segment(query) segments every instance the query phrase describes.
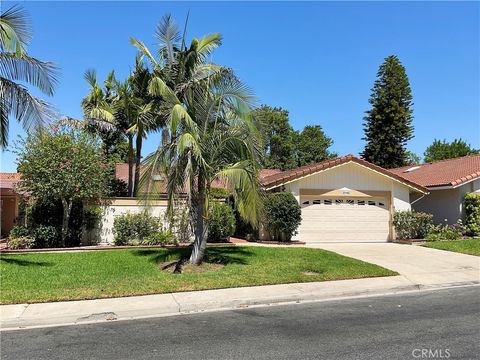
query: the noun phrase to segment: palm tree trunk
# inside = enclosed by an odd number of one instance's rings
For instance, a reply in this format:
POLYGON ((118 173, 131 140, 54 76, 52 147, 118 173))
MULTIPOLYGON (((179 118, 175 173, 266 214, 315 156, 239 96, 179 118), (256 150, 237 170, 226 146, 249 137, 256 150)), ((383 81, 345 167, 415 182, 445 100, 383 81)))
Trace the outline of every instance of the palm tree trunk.
POLYGON ((133 191, 134 196, 138 196, 138 188, 140 176, 141 153, 142 143, 143 137, 142 139, 141 133, 137 133, 136 142, 136 154, 135 173, 133 191))
POLYGON ((69 220, 71 211, 72 203, 67 201, 66 199, 62 199, 63 212, 62 225, 62 231, 61 235, 62 247, 65 247, 66 243, 66 238, 68 234, 69 226, 69 220))
POLYGON ((208 225, 205 221, 206 217, 206 210, 205 206, 206 202, 206 197, 205 180, 202 174, 200 172, 198 179, 198 192, 195 211, 196 211, 194 232, 195 238, 191 255, 190 257, 190 261, 192 264, 199 265, 202 261, 205 253, 208 227, 208 225))
POLYGON ((133 135, 129 134, 128 137, 129 150, 128 159, 128 167, 129 165, 128 172, 128 197, 132 197, 132 189, 133 169, 133 161, 134 163, 133 154, 133 135))

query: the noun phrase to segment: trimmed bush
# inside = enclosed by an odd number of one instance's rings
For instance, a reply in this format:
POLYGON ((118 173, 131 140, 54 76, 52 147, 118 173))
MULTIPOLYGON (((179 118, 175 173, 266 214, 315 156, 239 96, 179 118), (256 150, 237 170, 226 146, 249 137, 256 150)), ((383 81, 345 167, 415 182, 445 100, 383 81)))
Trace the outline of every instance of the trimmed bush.
POLYGON ((61 239, 60 235, 55 227, 49 226, 40 225, 31 231, 32 235, 35 240, 35 248, 46 248, 61 247, 61 239))
POLYGON ((228 205, 224 203, 217 202, 212 204, 209 210, 208 229, 208 242, 222 242, 226 241, 229 237, 235 233, 235 216, 232 208, 228 205))
POLYGON ((20 237, 9 238, 8 243, 8 248, 11 249, 30 249, 34 247, 35 243, 35 239, 29 236, 18 236, 20 237))
POLYGON ((30 231, 27 227, 20 225, 16 225, 11 229, 9 234, 9 238, 15 238, 26 237, 30 236, 30 231))
POLYGON ((174 235, 169 231, 158 231, 160 232, 156 232, 149 235, 142 241, 142 245, 168 245, 172 244, 174 245, 178 245, 178 242, 174 235))
POLYGON ((429 241, 446 240, 459 240, 462 236, 465 229, 460 221, 459 223, 452 225, 442 225, 432 226, 429 231, 425 239, 429 241))
POLYGON ((290 193, 286 192, 282 192, 278 193, 271 193, 267 195, 264 204, 264 223, 265 229, 273 238, 273 240, 282 241, 290 241, 292 237, 297 234, 297 229, 301 222, 301 208, 294 196, 290 193))
POLYGON ((145 211, 140 213, 129 213, 119 216, 114 219, 114 226, 113 228, 115 245, 139 245, 149 236, 154 233, 159 231, 160 225, 160 219, 149 214, 149 213, 145 211))
POLYGON ((397 239, 424 239, 427 235, 433 225, 433 215, 426 213, 411 211, 399 211, 395 212, 393 220, 394 225, 397 239))
POLYGON ((465 224, 466 230, 468 235, 475 236, 480 236, 480 193, 470 193, 465 195, 464 199, 465 211, 465 224))

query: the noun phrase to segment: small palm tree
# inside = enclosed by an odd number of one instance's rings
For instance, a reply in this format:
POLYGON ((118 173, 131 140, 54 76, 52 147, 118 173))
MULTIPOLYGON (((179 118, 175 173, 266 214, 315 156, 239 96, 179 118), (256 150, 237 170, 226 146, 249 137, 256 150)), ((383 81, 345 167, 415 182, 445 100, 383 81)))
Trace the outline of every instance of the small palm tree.
POLYGON ((221 181, 232 192, 240 215, 254 224, 258 222, 259 209, 261 205, 261 194, 257 175, 262 152, 261 135, 251 114, 253 98, 249 91, 230 70, 220 66, 206 63, 207 56, 220 44, 220 34, 208 35, 200 40, 193 39, 189 48, 177 43, 179 37, 174 35, 176 27, 172 24, 170 17, 166 17, 159 27, 165 45, 160 50, 161 61, 157 61, 140 41, 132 40, 132 42, 150 62, 153 72, 149 87, 150 93, 162 102, 161 108, 166 119, 166 130, 170 135, 169 141, 145 159, 144 164, 147 170, 143 181, 151 181, 153 173, 165 173, 167 180, 168 211, 172 211, 179 194, 186 193, 191 222, 195 237, 190 262, 198 265, 203 260, 208 232, 208 211, 211 188, 214 181, 221 181))
POLYGON ((54 113, 51 106, 43 100, 33 96, 29 92, 19 81, 35 86, 48 96, 52 96, 57 82, 57 68, 50 62, 44 62, 29 56, 25 50, 31 39, 31 31, 26 12, 19 6, 15 5, 3 12, 0 16, 0 147, 5 148, 8 144, 9 115, 15 117, 27 131, 31 126, 41 126, 52 119, 54 113))

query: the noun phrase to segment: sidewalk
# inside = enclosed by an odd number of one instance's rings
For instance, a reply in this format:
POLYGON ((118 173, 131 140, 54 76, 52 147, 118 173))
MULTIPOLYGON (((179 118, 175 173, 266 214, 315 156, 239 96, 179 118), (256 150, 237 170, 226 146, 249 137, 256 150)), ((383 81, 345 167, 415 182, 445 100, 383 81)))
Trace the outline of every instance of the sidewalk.
POLYGON ((253 306, 318 301, 346 297, 390 294, 405 291, 416 291, 450 286, 471 285, 476 283, 471 281, 451 284, 445 284, 433 286, 417 284, 401 276, 307 283, 299 283, 253 287, 234 288, 202 291, 93 300, 27 304, 6 305, 0 306, 1 330, 10 330, 35 327, 81 324, 103 321, 131 320, 141 318, 171 316, 198 312, 235 309, 253 306))

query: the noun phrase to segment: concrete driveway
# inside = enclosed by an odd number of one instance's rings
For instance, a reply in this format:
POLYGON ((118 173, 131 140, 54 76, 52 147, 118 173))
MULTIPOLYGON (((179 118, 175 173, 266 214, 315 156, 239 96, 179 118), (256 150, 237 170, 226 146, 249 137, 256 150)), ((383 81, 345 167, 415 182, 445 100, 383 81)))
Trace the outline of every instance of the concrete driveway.
POLYGON ((415 284, 426 286, 451 285, 462 283, 479 283, 480 277, 480 257, 417 246, 389 243, 319 243, 315 244, 307 244, 306 247, 319 248, 335 252, 340 254, 367 262, 376 264, 389 269, 396 271, 410 281, 415 284))

